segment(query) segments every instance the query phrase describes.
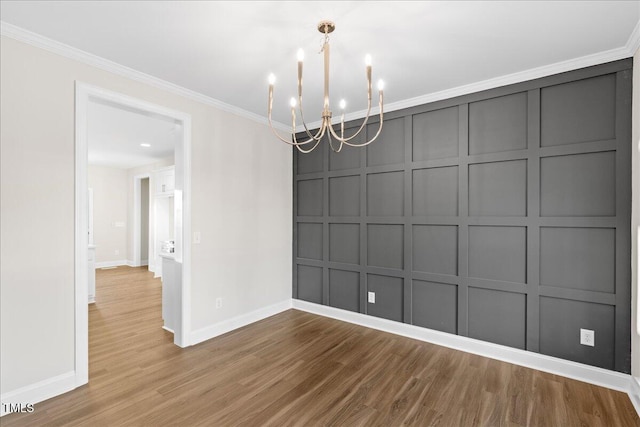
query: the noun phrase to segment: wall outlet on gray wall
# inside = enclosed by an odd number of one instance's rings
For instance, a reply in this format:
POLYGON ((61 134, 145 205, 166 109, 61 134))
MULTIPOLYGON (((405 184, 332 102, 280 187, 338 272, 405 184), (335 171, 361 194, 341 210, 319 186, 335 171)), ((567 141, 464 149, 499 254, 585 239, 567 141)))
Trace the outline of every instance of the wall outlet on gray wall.
POLYGON ((375 292, 368 292, 368 303, 375 304, 375 292))
POLYGON ((221 308, 223 303, 223 299, 221 297, 217 297, 216 300, 215 305, 216 309, 221 308))
POLYGON ((592 330, 584 329, 580 329, 580 344, 588 346, 595 346, 595 332, 592 330))

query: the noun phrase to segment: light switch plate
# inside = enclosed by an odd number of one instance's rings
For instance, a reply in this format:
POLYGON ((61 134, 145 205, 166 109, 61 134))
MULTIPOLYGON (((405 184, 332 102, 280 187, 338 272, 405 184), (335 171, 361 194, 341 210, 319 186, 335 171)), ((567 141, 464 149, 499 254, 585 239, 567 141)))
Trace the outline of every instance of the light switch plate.
POLYGON ((193 244, 200 244, 201 242, 201 232, 194 232, 193 235, 193 244))

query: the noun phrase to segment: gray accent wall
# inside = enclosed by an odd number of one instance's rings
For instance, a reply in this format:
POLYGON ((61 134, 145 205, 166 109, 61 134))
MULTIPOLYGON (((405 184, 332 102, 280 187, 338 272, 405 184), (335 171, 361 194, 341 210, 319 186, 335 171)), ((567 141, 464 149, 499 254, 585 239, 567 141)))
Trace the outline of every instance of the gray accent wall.
MULTIPOLYGON (((294 203, 293 294, 294 298, 536 352, 626 373, 630 372, 630 330, 631 58, 385 114, 381 136, 367 148, 345 147, 341 153, 332 153, 325 142, 310 154, 294 153, 294 203), (579 343, 580 328, 595 330, 595 347, 588 347, 579 343), (376 304, 367 303, 367 292, 376 292, 376 304)), ((377 117, 366 126, 368 137, 377 131, 377 117)), ((348 136, 362 123, 358 121, 346 124, 348 136)))

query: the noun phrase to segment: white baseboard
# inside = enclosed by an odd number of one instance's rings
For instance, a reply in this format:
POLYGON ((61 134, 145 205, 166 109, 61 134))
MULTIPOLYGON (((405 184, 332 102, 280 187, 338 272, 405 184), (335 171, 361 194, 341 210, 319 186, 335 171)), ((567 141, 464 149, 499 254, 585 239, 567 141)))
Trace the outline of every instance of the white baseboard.
POLYGON ((96 296, 89 296, 88 301, 89 304, 92 304, 96 302, 95 297, 96 296))
POLYGON ((174 333, 174 330, 169 328, 168 327, 163 325, 162 328, 163 329, 171 333, 174 333))
POLYGON ((5 404, 36 404, 53 397, 75 389, 77 385, 77 381, 75 371, 71 371, 52 378, 29 385, 1 395, 0 398, 2 405, 0 405, 0 417, 9 413, 5 411, 5 404))
POLYGON ((127 260, 126 265, 133 268, 139 267, 148 266, 148 260, 143 260, 138 264, 137 264, 132 260, 127 260))
POLYGON ((117 260, 113 261, 109 261, 97 262, 95 263, 95 267, 96 269, 100 268, 104 268, 122 266, 126 266, 130 263, 126 260, 117 260))
POLYGON ((192 331, 190 335, 189 344, 194 345, 199 343, 242 327, 292 308, 292 300, 288 299, 281 302, 250 312, 218 323, 207 327, 192 331))
MULTIPOLYGON (((596 385, 628 393, 633 403, 634 399, 630 394, 631 390, 632 377, 629 375, 575 362, 478 340, 380 318, 299 300, 293 298, 292 307, 296 309, 403 336, 510 363, 574 379, 596 385)), ((636 396, 640 397, 640 387, 636 396)))
POLYGON ((631 401, 640 417, 640 380, 636 377, 631 376, 630 383, 631 384, 630 389, 628 393, 631 401))

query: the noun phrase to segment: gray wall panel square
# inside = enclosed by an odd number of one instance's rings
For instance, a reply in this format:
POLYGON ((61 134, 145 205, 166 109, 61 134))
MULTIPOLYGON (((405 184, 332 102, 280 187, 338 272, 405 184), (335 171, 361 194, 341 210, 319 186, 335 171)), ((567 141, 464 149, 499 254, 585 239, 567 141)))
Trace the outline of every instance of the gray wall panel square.
POLYGON ((360 176, 348 176, 346 177, 337 177, 329 179, 329 216, 360 216, 360 176))
MULTIPOLYGON (((381 133, 376 140, 366 147, 367 153, 367 166, 398 164, 404 163, 404 117, 399 119, 385 120, 383 124, 383 128, 381 133)), ((379 125, 375 123, 367 126, 367 138, 372 138, 378 130, 379 125)))
POLYGON ((404 225, 367 224, 367 255, 368 257, 367 264, 371 266, 402 269, 404 264, 403 241, 404 225))
POLYGON ((330 242, 329 255, 329 260, 333 262, 338 262, 355 264, 359 264, 360 260, 360 224, 329 224, 329 238, 330 242))
MULTIPOLYGON (((329 148, 329 170, 333 171, 349 169, 356 169, 360 167, 361 152, 362 148, 348 146, 344 144, 340 152, 335 152, 329 148)), ((364 141, 363 136, 365 132, 361 132, 358 136, 349 142, 352 143, 363 143, 364 141)), ((356 130, 345 130, 345 135, 350 135, 356 130)), ((339 148, 336 143, 336 148, 339 148)))
POLYGON ((313 180, 307 180, 299 181, 297 185, 297 216, 323 216, 323 200, 322 179, 315 179, 313 180))
POLYGON ((457 334, 457 286, 453 285, 422 281, 418 280, 413 280, 412 295, 412 323, 415 325, 450 333, 457 334))
POLYGON ((517 160, 488 163, 473 164, 469 165, 469 215, 476 216, 527 216, 527 160, 517 160))
POLYGON ((615 228, 552 228, 542 227, 540 231, 540 284, 545 285, 611 293, 615 292, 615 228))
POLYGON ((616 192, 615 183, 615 151, 592 153, 542 158, 540 162, 540 175, 541 179, 540 202, 541 216, 615 216, 615 196, 616 192))
POLYGON ((540 297, 540 353, 601 367, 607 369, 614 369, 614 306, 553 298, 540 297), (594 339, 595 347, 580 345, 580 328, 594 330, 594 339))
POLYGON ((414 225, 412 238, 413 270, 418 271, 440 274, 457 275, 458 265, 458 239, 457 226, 431 225, 414 225))
POLYGON ((526 318, 526 297, 522 294, 470 287, 468 294, 468 323, 469 337, 525 350, 526 336, 525 330, 526 318))
POLYGON ((541 89, 541 146, 550 146, 615 138, 616 92, 616 74, 610 74, 548 87, 541 89))
POLYGON ((458 166, 452 166, 450 167, 443 167, 413 170, 412 201, 413 216, 454 216, 458 215, 458 166))
MULTIPOLYGON (((324 148, 320 146, 310 153, 305 154, 301 152, 294 148, 297 164, 297 173, 300 174, 322 172, 323 170, 324 148)), ((325 143, 322 141, 321 145, 325 143)))
POLYGON ((389 172, 385 173, 379 173, 367 175, 367 214, 370 216, 400 216, 404 215, 404 172, 389 172))
POLYGON ((375 292, 375 304, 367 303, 367 314, 392 320, 402 322, 403 318, 403 279, 401 278, 377 275, 371 274, 367 274, 367 292, 375 292))
POLYGON ((298 223, 298 234, 297 257, 304 258, 321 260, 323 251, 322 228, 322 224, 312 223, 298 223))
POLYGON ((526 235, 526 227, 469 226, 469 253, 468 268, 470 277, 524 283, 526 279, 526 250, 527 246, 526 235))
POLYGON ((527 94, 523 92, 471 103, 469 107, 469 154, 493 153, 511 150, 527 149, 527 94))
POLYGON ((298 299, 304 300, 322 305, 322 284, 323 280, 322 275, 322 268, 302 265, 297 265, 297 279, 298 299))
POLYGON ((329 305, 341 309, 359 312, 359 306, 360 294, 359 290, 360 274, 356 272, 329 269, 329 305))
POLYGON ((458 106, 454 107, 413 115, 413 135, 412 139, 413 149, 413 161, 422 161, 426 160, 458 157, 458 151, 459 125, 458 106))

